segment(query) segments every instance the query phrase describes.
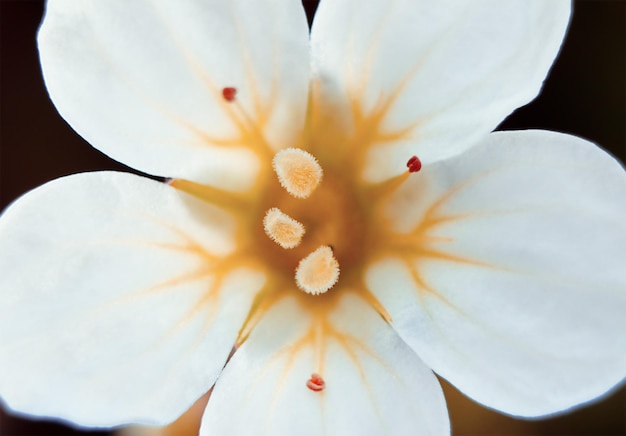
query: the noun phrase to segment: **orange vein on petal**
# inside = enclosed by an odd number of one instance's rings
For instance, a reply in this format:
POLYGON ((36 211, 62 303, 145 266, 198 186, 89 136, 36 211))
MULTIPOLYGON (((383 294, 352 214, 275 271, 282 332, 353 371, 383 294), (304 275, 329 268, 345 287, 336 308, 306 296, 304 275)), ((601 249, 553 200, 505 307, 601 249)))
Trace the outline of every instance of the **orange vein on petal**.
POLYGON ((373 203, 372 208, 378 207, 381 202, 388 199, 390 195, 402 186, 409 178, 411 174, 409 171, 405 171, 394 177, 389 178, 381 182, 369 185, 366 189, 365 194, 368 200, 373 203))
POLYGON ((120 303, 126 301, 130 301, 160 292, 172 290, 177 286, 188 283, 214 277, 217 282, 221 282, 225 276, 237 268, 246 266, 245 262, 241 260, 242 256, 234 254, 221 258, 209 254, 202 250, 195 252, 202 258, 200 266, 188 271, 182 272, 174 277, 164 280, 159 283, 143 288, 107 304, 107 305, 120 303))
POLYGON ((421 247, 415 257, 418 258, 427 258, 445 261, 465 264, 470 265, 486 267, 492 268, 495 266, 489 263, 480 261, 465 257, 452 254, 437 250, 432 249, 428 249, 421 247))
POLYGON ((180 330, 187 325, 199 314, 204 311, 202 326, 196 335, 194 340, 189 346, 190 350, 197 346, 206 338, 206 334, 209 330, 217 314, 221 297, 222 287, 225 279, 232 273, 239 268, 243 268, 246 266, 245 255, 240 255, 236 253, 221 259, 218 259, 210 265, 205 266, 206 271, 203 275, 205 279, 213 279, 210 284, 208 283, 195 303, 181 316, 179 321, 161 339, 155 346, 159 345, 175 335, 180 330))
MULTIPOLYGON (((372 390, 366 373, 363 367, 362 363, 357 354, 350 344, 352 342, 362 347, 362 348, 370 351, 370 356, 374 355, 379 363, 383 364, 382 360, 359 340, 350 335, 346 335, 335 330, 332 335, 343 348, 350 359, 357 368, 359 375, 362 380, 371 403, 376 413, 378 420, 384 428, 384 423, 376 400, 376 396, 372 390)), ((389 371, 393 374, 397 376, 394 371, 389 371)), ((387 369, 389 369, 386 365, 382 364, 387 369)))
POLYGON ((419 69, 420 65, 419 63, 414 66, 386 96, 380 95, 369 113, 365 114, 363 108, 364 91, 350 92, 350 103, 351 111, 356 127, 356 132, 351 143, 352 149, 359 148, 359 154, 364 155, 362 147, 365 143, 366 150, 377 143, 393 141, 404 138, 421 123, 421 120, 417 120, 410 124, 393 132, 383 132, 381 128, 384 121, 393 105, 397 100, 408 84, 415 73, 419 69))
POLYGON ((372 292, 363 285, 362 289, 355 294, 361 298, 373 308, 385 321, 389 323, 392 322, 392 318, 386 309, 379 300, 375 296, 372 292))
POLYGON ((233 18, 235 31, 239 45, 241 50, 240 57, 243 61, 244 71, 248 87, 251 93, 251 98, 254 108, 258 111, 260 110, 259 103, 260 99, 259 98, 258 90, 256 87, 256 78, 252 66, 250 50, 246 40, 243 36, 242 30, 235 7, 235 3, 231 1, 230 7, 233 18))
MULTIPOLYGON (((256 378, 253 384, 257 384, 269 370, 270 366, 287 354, 287 368, 292 363, 296 355, 305 347, 309 345, 313 347, 318 346, 325 347, 325 343, 324 338, 328 337, 324 332, 327 321, 323 318, 313 318, 310 325, 302 336, 297 340, 288 344, 280 350, 264 365, 265 367, 256 378)), ((323 364, 318 362, 319 366, 317 369, 318 372, 323 372, 323 364)), ((323 356, 325 354, 322 350, 319 355, 323 356)))
POLYGON ((245 194, 241 194, 229 191, 183 179, 173 179, 169 181, 169 185, 173 187, 196 197, 209 203, 235 213, 240 213, 250 208, 251 199, 245 194))
POLYGON ((361 69, 361 74, 359 79, 353 78, 354 79, 346 83, 358 83, 361 90, 366 89, 371 73, 370 67, 374 64, 375 56, 379 50, 381 38, 384 29, 387 24, 390 17, 390 13, 393 6, 393 2, 386 2, 386 10, 377 20, 376 28, 370 33, 371 37, 370 41, 367 45, 367 51, 364 57, 364 61, 361 69))
MULTIPOLYGON (((239 102, 239 98, 235 98, 232 102, 224 99, 222 93, 223 86, 234 86, 236 89, 238 84, 230 83, 219 86, 211 79, 191 54, 183 49, 183 53, 192 70, 205 86, 211 96, 218 104, 220 108, 228 117, 233 124, 239 131, 239 137, 234 140, 250 148, 261 155, 271 155, 273 151, 272 147, 266 141, 262 133, 271 115, 270 111, 262 111, 255 114, 259 119, 255 120, 247 113, 239 102)), ((271 110, 274 103, 272 102, 269 108, 271 110)))
POLYGON ((265 285, 256 295, 248 313, 240 329, 234 345, 238 348, 247 340, 251 332, 261 319, 269 310, 273 306, 289 295, 281 290, 286 285, 277 282, 270 276, 268 281, 265 285))
POLYGON ((186 129, 196 136, 200 141, 200 145, 208 145, 218 147, 233 147, 238 146, 243 147, 246 145, 241 142, 240 138, 222 138, 213 136, 207 132, 187 121, 173 114, 167 114, 171 120, 180 126, 186 129))
POLYGON ((209 278, 214 272, 204 266, 197 269, 180 273, 174 277, 164 280, 157 284, 139 289, 109 301, 107 301, 93 308, 87 310, 86 312, 93 315, 97 313, 115 309, 121 305, 137 301, 140 299, 155 295, 158 293, 162 293, 175 291, 177 286, 187 283, 198 281, 209 278))
MULTIPOLYGON (((395 258, 401 260, 409 270, 410 276, 416 287, 421 301, 424 293, 434 297, 453 309, 458 310, 442 293, 427 283, 419 270, 420 260, 430 259, 445 262, 451 262, 490 268, 496 267, 489 263, 450 253, 433 246, 437 244, 453 242, 453 238, 442 235, 435 235, 429 234, 433 229, 441 224, 459 221, 474 216, 474 214, 439 215, 440 210, 446 202, 463 189, 480 178, 476 178, 452 188, 435 200, 424 213, 422 217, 409 233, 397 233, 390 230, 385 230, 377 237, 380 248, 372 258, 372 261, 388 257, 395 258)), ((384 219, 380 218, 381 222, 380 227, 384 229, 388 229, 391 225, 384 219)), ((393 189, 404 180, 400 179, 396 184, 394 180, 389 189, 393 189)), ((382 204, 378 206, 380 211, 382 204)))
MULTIPOLYGON (((247 119, 249 126, 246 126, 245 121, 239 118, 233 107, 239 105, 231 105, 222 98, 221 91, 222 87, 216 86, 183 42, 175 30, 171 26, 167 25, 168 21, 162 17, 162 22, 169 34, 172 40, 175 44, 192 70, 209 91, 211 96, 220 106, 240 132, 240 138, 218 138, 214 137, 195 126, 181 119, 153 99, 149 97, 143 92, 139 95, 149 104, 178 124, 186 128, 202 139, 207 140, 214 146, 229 145, 232 143, 237 143, 242 146, 251 148, 260 154, 272 150, 261 135, 249 135, 250 130, 262 131, 262 126, 257 126, 251 119, 247 119)), ((246 119, 247 115, 240 106, 240 115, 244 114, 246 119)), ((154 12, 159 12, 157 7, 154 12)), ((266 117, 270 117, 269 113, 266 117)))
MULTIPOLYGON (((257 120, 255 121, 244 109, 237 98, 232 102, 228 102, 222 98, 222 88, 215 85, 212 81, 200 67, 196 66, 194 70, 219 104, 221 109, 228 115, 230 119, 239 131, 239 136, 238 140, 244 145, 249 147, 263 156, 273 155, 274 150, 267 142, 262 133, 266 124, 270 117, 269 113, 260 116, 260 120, 262 124, 257 120)), ((235 84, 227 84, 230 86, 235 84)))
POLYGON ((444 296, 442 294, 426 283, 425 279, 421 275, 414 263, 407 259, 403 259, 405 265, 409 270, 412 279, 416 287, 420 301, 423 301, 423 292, 439 300, 450 307, 456 309, 456 307, 444 296))
MULTIPOLYGON (((428 218, 434 216, 441 208, 448 201, 463 190, 498 171, 498 170, 490 170, 477 175, 463 182, 456 185, 449 189, 435 200, 427 210, 424 217, 428 218)), ((468 215, 466 214, 461 214, 458 216, 464 215, 468 215)))
POLYGON ((386 96, 380 95, 373 108, 366 112, 364 108, 365 88, 358 86, 349 91, 348 98, 348 109, 352 117, 351 123, 338 113, 343 109, 334 102, 325 101, 321 91, 321 84, 317 81, 312 81, 310 89, 310 101, 307 117, 307 134, 310 139, 310 149, 314 149, 320 159, 330 146, 333 151, 333 157, 330 161, 341 162, 342 171, 358 175, 364 167, 367 156, 367 150, 375 145, 408 138, 412 132, 423 120, 418 120, 394 131, 382 131, 382 124, 393 105, 401 94, 419 65, 416 65, 396 87, 386 96), (328 114, 337 114, 337 117, 329 117, 328 114))
POLYGON ((161 339, 157 346, 171 338, 184 327, 190 323, 202 310, 209 310, 204 316, 203 326, 196 335, 193 345, 198 345, 204 337, 215 317, 217 311, 219 300, 219 295, 223 282, 224 275, 216 278, 214 282, 209 285, 207 290, 203 291, 201 297, 195 302, 172 328, 161 339))
MULTIPOLYGON (((171 329, 158 343, 154 344, 153 348, 155 348, 160 344, 172 337, 175 333, 186 325, 204 309, 210 309, 204 318, 201 328, 196 333, 194 340, 187 346, 186 350, 181 352, 178 357, 177 362, 182 362, 196 348, 207 338, 207 334, 217 313, 218 305, 220 300, 222 287, 224 279, 232 272, 236 269, 236 265, 232 267, 216 268, 221 272, 216 276, 216 280, 211 284, 209 292, 204 292, 201 298, 187 312, 181 319, 178 324, 171 329), (209 302, 214 304, 209 306, 209 302)), ((224 261, 227 262, 237 263, 234 256, 224 261)), ((234 346, 228 358, 229 361, 237 348, 238 347, 234 346)))
POLYGON ((234 19, 237 38, 242 51, 242 56, 247 83, 251 94, 251 99, 254 107, 255 113, 259 115, 258 123, 259 127, 265 127, 274 109, 276 92, 274 85, 276 74, 272 75, 272 92, 270 92, 271 98, 269 98, 267 104, 263 106, 263 99, 262 99, 257 86, 257 77, 254 71, 253 64, 251 58, 251 52, 246 39, 243 35, 244 33, 236 12, 234 9, 234 3, 231 3, 231 9, 234 19))
POLYGON ((283 389, 287 380, 288 376, 292 370, 294 361, 298 353, 298 349, 302 348, 297 345, 290 349, 289 350, 286 363, 285 368, 281 373, 277 382, 274 386, 274 393, 271 397, 271 402, 264 424, 264 434, 267 434, 268 425, 269 421, 273 414, 279 399, 279 394, 283 389))
MULTIPOLYGON (((454 214, 440 214, 440 209, 451 199, 460 192, 490 174, 490 172, 475 177, 448 190, 433 202, 423 214, 421 218, 409 233, 398 233, 391 231, 385 232, 381 237, 385 242, 386 251, 390 251, 401 256, 412 255, 416 257, 426 257, 485 266, 494 266, 487 263, 470 259, 431 248, 426 248, 427 242, 452 242, 454 239, 446 236, 429 234, 435 227, 444 224, 471 218, 483 214, 474 212, 454 214)), ((385 228, 390 227, 386 224, 385 228)))
MULTIPOLYGON (((173 40, 176 44, 194 72, 206 86, 210 93, 239 131, 239 137, 229 138, 216 137, 187 121, 183 120, 148 94, 139 84, 129 80, 127 76, 120 72, 111 61, 107 51, 103 46, 97 45, 101 57, 106 60, 109 67, 120 81, 126 84, 131 92, 155 110, 190 132, 199 139, 202 144, 209 144, 213 146, 224 147, 237 145, 250 149, 261 156, 269 156, 274 152, 261 133, 266 122, 270 117, 270 113, 264 113, 258 120, 265 120, 259 125, 245 115, 246 120, 241 120, 233 109, 221 96, 220 88, 215 86, 180 40, 178 36, 170 27, 166 26, 173 40)), ((192 143, 195 147, 200 144, 192 143)), ((178 137, 177 142, 181 143, 178 137)), ((164 20, 164 24, 168 21, 164 20)))
MULTIPOLYGON (((189 247, 189 251, 202 256, 209 260, 213 260, 217 258, 216 254, 209 253, 207 249, 197 242, 195 238, 180 228, 172 224, 162 220, 155 216, 138 213, 136 215, 141 217, 146 220, 156 224, 165 229, 184 241, 181 247, 189 247)), ((158 245, 160 244, 164 245, 164 248, 170 245, 170 243, 163 243, 148 241, 146 241, 146 244, 158 245)))
MULTIPOLYGON (((244 401, 250 401, 254 396, 256 387, 266 376, 276 362, 284 359, 284 365, 274 388, 273 399, 265 425, 267 426, 280 393, 284 386, 288 377, 292 372, 297 357, 306 347, 311 347, 313 352, 313 360, 310 371, 314 374, 320 374, 324 379, 325 367, 324 363, 327 357, 329 342, 334 341, 340 346, 355 365, 370 397, 373 407, 377 410, 377 405, 357 349, 366 354, 391 373, 397 375, 378 354, 373 351, 362 341, 354 336, 340 331, 334 328, 327 318, 328 311, 315 310, 310 324, 303 334, 296 340, 289 343, 272 356, 263 366, 252 382, 247 396, 244 401)), ((324 395, 319 395, 323 390, 312 392, 323 402, 324 395)), ((302 379, 302 389, 306 388, 307 379, 302 379)), ((331 389, 332 381, 327 380, 331 389)))
POLYGON ((310 342, 306 333, 301 339, 281 349, 270 358, 263 366, 250 385, 250 388, 247 396, 243 402, 249 401, 252 397, 257 386, 265 377, 271 369, 273 364, 282 359, 285 354, 287 354, 287 360, 285 368, 281 374, 280 378, 282 381, 286 377, 288 369, 289 371, 293 364, 293 360, 305 345, 310 342))
POLYGON ((313 372, 321 374, 324 374, 325 365, 324 364, 325 360, 324 359, 324 337, 327 332, 326 324, 318 319, 313 328, 313 338, 314 359, 316 363, 313 372))

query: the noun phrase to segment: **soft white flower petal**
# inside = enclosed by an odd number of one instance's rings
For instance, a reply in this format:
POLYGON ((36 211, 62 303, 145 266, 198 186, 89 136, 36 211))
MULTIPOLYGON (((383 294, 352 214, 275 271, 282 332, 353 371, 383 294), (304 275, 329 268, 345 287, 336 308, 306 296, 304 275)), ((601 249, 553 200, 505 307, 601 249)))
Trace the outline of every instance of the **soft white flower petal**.
POLYGON ((23 196, 6 211, 0 222, 0 368, 0 392, 8 405, 19 412, 67 419, 79 425, 103 426, 134 422, 164 424, 176 418, 211 387, 226 360, 254 295, 265 279, 262 275, 249 270, 222 268, 220 262, 233 250, 232 225, 225 213, 161 183, 128 174, 107 172, 76 175, 55 180, 23 196))
POLYGON ((323 435, 444 435, 449 433, 449 423, 444 399, 439 385, 433 374, 372 308, 355 296, 346 294, 325 319, 322 311, 312 313, 290 296, 271 309, 252 333, 249 339, 236 353, 218 380, 203 419, 200 435, 323 435), (319 392, 311 391, 306 384, 312 373, 319 373, 325 381, 325 389, 319 392))
POLYGON ((425 164, 461 153, 491 131, 512 111, 535 97, 560 47, 569 18, 570 0, 395 0, 364 3, 358 0, 322 0, 315 17, 311 36, 313 74, 319 80, 322 99, 340 105, 346 113, 352 112, 356 126, 354 136, 361 138, 367 133, 377 145, 371 148, 365 174, 369 179, 379 180, 401 172, 410 155, 417 154, 425 164), (354 107, 360 108, 361 114, 354 113, 354 107))
POLYGON ((412 255, 390 256, 374 265, 368 272, 367 283, 393 318, 393 326, 429 366, 478 402, 511 414, 529 416, 553 413, 593 399, 620 383, 626 373, 626 197, 626 172, 612 157, 582 139, 551 132, 495 132, 482 144, 456 158, 423 168, 390 202, 389 213, 404 242, 413 246, 412 255))
POLYGON ((108 0, 104 1, 50 0, 38 39, 42 66, 47 88, 58 110, 76 131, 94 146, 113 158, 140 170, 156 175, 189 179, 239 190, 249 186, 259 165, 255 153, 268 145, 273 148, 291 146, 302 129, 307 100, 309 71, 308 62, 308 28, 301 4, 295 0, 243 1, 159 0, 108 0), (222 96, 222 89, 236 87, 235 101, 229 102, 222 96))

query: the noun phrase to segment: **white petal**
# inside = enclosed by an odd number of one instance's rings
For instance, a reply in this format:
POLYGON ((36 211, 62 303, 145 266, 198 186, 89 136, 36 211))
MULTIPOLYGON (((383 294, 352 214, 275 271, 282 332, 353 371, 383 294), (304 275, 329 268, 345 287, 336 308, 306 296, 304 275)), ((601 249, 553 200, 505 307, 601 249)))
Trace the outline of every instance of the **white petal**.
POLYGON ((614 159, 582 139, 551 132, 495 132, 486 142, 456 158, 424 168, 391 202, 389 210, 401 239, 414 248, 410 257, 390 256, 370 269, 367 282, 393 319, 393 326, 429 366, 478 402, 511 414, 531 416, 553 413, 596 398, 619 383, 626 373, 626 206, 626 173, 614 159))
POLYGON ((11 408, 24 413, 63 418, 85 426, 105 426, 133 422, 164 424, 176 418, 211 387, 227 358, 252 299, 265 280, 260 274, 232 266, 219 270, 220 262, 233 250, 232 227, 226 214, 164 184, 123 173, 88 173, 55 180, 25 195, 9 208, 0 221, 0 382, 0 395, 11 408))
POLYGON ((273 307, 230 361, 217 383, 204 416, 200 434, 257 435, 383 435, 449 435, 449 425, 445 403, 441 389, 435 377, 382 319, 360 299, 347 293, 334 309, 328 306, 329 312, 308 310, 301 304, 312 304, 289 297, 273 307), (312 373, 319 373, 325 381, 325 389, 318 392, 310 390, 306 384, 312 373))
POLYGON ((39 36, 40 55, 47 88, 58 110, 77 132, 94 146, 113 158, 150 174, 194 180, 239 190, 249 186, 258 166, 257 153, 267 147, 277 148, 291 146, 302 128, 308 92, 308 30, 302 6, 294 0, 272 0, 260 3, 255 0, 231 1, 110 0, 104 1, 50 0, 39 36), (237 91, 234 102, 229 102, 222 96, 222 89, 233 86, 237 91))
MULTIPOLYGON (((358 0, 323 0, 317 12, 312 29, 313 74, 319 80, 322 99, 345 105, 352 99, 363 113, 355 118, 354 137, 362 138, 367 135, 374 146, 370 151, 365 176, 377 181, 403 171, 405 162, 415 153, 426 164, 461 153, 491 131, 512 111, 535 97, 560 47, 569 18, 570 0, 443 0, 399 0, 362 3, 358 0)), ((354 111, 354 105, 345 109, 354 111)))

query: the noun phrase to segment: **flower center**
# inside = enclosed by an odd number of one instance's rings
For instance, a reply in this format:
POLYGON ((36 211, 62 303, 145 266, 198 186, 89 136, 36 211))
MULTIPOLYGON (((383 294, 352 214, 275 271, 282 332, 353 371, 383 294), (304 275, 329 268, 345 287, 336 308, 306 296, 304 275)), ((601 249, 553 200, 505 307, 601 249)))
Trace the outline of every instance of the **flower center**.
POLYGON ((363 254, 364 235, 361 208, 354 194, 354 188, 349 180, 334 172, 324 172, 315 157, 301 149, 290 148, 277 152, 272 161, 277 183, 270 183, 262 203, 270 207, 263 218, 264 240, 261 251, 276 272, 291 275, 290 280, 306 293, 316 295, 329 291, 339 280, 340 266, 349 272, 363 254))

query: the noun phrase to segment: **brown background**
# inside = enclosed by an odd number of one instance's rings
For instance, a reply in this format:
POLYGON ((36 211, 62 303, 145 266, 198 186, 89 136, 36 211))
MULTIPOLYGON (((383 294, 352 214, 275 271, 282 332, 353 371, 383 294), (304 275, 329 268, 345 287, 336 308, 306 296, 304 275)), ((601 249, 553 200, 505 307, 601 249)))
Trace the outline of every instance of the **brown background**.
MULTIPOLYGON (((39 69, 35 38, 43 11, 43 1, 27 0, 0 0, 0 109, 1 113, 0 140, 0 210, 21 194, 53 178, 78 172, 106 169, 134 171, 107 158, 78 137, 58 115, 47 97, 39 69)), ((602 146, 622 161, 626 163, 626 0, 584 0, 575 2, 573 20, 565 44, 540 97, 512 115, 501 125, 500 129, 541 128, 569 133, 587 138, 602 146)), ((555 418, 537 421, 516 420, 487 410, 468 400, 445 384, 454 435, 509 435, 520 434, 543 435, 626 435, 626 389, 617 390, 605 400, 573 413, 555 418)), ((71 429, 56 424, 24 420, 10 417, 0 410, 0 435, 63 435, 76 434, 71 429)), ((317 1, 303 0, 308 12, 312 15, 317 1)))

